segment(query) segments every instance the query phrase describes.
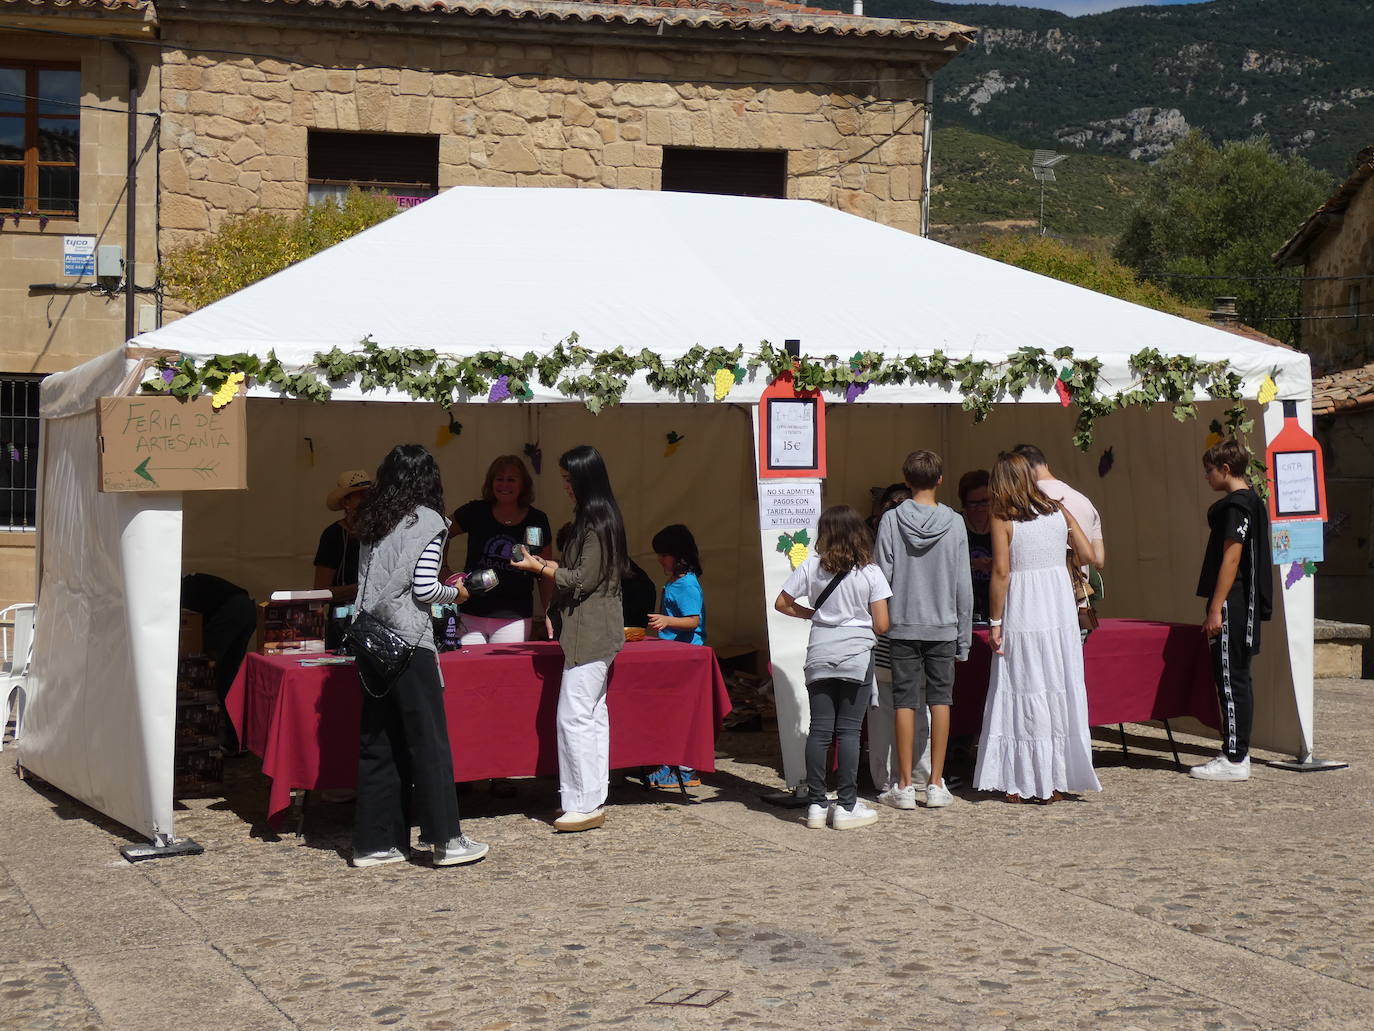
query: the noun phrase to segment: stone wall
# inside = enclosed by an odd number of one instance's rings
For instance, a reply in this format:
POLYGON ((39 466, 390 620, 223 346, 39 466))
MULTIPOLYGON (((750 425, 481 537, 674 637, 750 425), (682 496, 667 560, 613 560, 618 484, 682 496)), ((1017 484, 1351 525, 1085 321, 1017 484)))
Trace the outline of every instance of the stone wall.
MULTIPOLYGON (((1303 315, 1342 316, 1305 321, 1302 330, 1303 348, 1313 356, 1314 374, 1359 366, 1374 361, 1374 278, 1361 280, 1341 280, 1309 281, 1303 285, 1303 315), (1349 307, 1349 288, 1359 287, 1359 321, 1345 317, 1349 307)), ((1311 250, 1305 269, 1306 276, 1374 276, 1374 178, 1368 179, 1349 205, 1340 224, 1327 230, 1311 250)))
POLYGON ((658 189, 664 146, 787 150, 789 196, 819 201, 915 233, 920 229, 924 120, 919 102, 925 90, 916 65, 845 62, 731 52, 711 53, 453 39, 367 37, 261 26, 213 26, 176 22, 174 14, 164 18, 163 39, 189 48, 165 51, 162 149, 162 241, 165 248, 195 238, 230 215, 260 208, 297 212, 306 201, 307 128, 439 135, 439 186, 470 185, 658 189), (210 45, 258 53, 290 53, 306 64, 348 64, 349 70, 331 70, 260 57, 213 57, 188 49, 210 45), (759 86, 750 82, 847 83, 835 90, 823 85, 759 86), (652 77, 662 82, 617 82, 622 79, 652 77))
MULTIPOLYGON (((1357 410, 1317 418, 1315 432, 1324 452, 1328 508, 1330 517, 1326 532, 1325 561, 1320 564, 1316 582, 1315 615, 1323 619, 1360 624, 1374 622, 1370 599, 1374 594, 1374 410, 1357 410)), ((1374 649, 1365 649, 1366 675, 1374 674, 1374 649)))

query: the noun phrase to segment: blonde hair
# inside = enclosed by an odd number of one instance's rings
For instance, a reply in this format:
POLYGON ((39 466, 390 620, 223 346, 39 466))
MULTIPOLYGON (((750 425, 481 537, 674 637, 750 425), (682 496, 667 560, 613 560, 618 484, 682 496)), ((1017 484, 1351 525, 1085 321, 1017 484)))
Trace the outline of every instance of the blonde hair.
POLYGON ((1013 521, 1028 521, 1057 511, 1061 506, 1041 490, 1035 480, 1030 462, 1023 455, 1013 452, 1002 452, 992 470, 988 486, 991 499, 991 513, 1001 519, 1013 521))

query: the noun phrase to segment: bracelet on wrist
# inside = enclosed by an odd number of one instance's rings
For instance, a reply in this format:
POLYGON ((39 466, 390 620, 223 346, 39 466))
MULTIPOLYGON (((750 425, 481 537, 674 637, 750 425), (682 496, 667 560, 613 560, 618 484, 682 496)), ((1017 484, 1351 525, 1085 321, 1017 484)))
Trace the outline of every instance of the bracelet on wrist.
POLYGON ((1003 619, 989 619, 989 627, 1001 627, 1003 624, 1003 619))

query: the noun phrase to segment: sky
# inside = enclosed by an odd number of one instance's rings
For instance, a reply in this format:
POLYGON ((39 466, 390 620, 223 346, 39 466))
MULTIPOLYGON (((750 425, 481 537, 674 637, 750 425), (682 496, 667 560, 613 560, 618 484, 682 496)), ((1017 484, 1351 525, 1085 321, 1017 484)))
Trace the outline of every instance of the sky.
POLYGON ((961 0, 966 3, 1009 4, 1026 7, 1036 7, 1054 10, 1070 15, 1093 14, 1124 7, 1139 6, 1158 6, 1173 4, 1206 2, 1206 0, 961 0))

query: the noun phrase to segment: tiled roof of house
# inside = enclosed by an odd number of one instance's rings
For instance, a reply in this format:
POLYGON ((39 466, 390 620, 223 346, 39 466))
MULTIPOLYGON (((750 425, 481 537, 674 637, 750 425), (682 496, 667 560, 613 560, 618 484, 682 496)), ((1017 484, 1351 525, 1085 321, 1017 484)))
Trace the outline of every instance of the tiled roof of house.
POLYGON ((1334 220, 1339 215, 1344 212, 1366 181, 1374 176, 1374 146, 1369 146, 1357 153, 1355 170, 1336 190, 1302 225, 1297 231, 1272 257, 1279 266, 1302 264, 1311 245, 1334 220))
POLYGON ((0 0, 0 9, 53 8, 65 9, 70 8, 99 8, 111 11, 139 11, 151 7, 151 0, 0 0))
POLYGON ((1344 410, 1366 408, 1374 405, 1374 363, 1360 367, 1336 372, 1313 379, 1313 413, 1317 415, 1328 414, 1344 410))
POLYGON ((682 26, 804 32, 845 36, 900 37, 963 44, 970 43, 978 30, 955 22, 902 20, 859 16, 777 0, 365 0, 363 0, 265 0, 280 5, 359 10, 443 12, 565 22, 682 26))

